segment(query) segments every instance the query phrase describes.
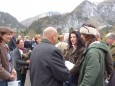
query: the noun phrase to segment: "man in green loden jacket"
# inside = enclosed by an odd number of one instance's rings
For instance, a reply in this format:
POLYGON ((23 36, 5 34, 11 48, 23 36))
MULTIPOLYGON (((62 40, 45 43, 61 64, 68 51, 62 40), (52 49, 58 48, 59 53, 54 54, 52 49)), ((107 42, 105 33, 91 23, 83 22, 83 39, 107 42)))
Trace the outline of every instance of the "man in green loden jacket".
POLYGON ((80 73, 78 81, 78 86, 105 86, 105 79, 104 75, 105 69, 105 56, 108 51, 108 47, 104 44, 98 41, 96 41, 96 30, 94 26, 90 25, 86 24, 88 25, 84 25, 80 28, 81 36, 86 45, 87 48, 86 49, 83 53, 80 65, 80 73))

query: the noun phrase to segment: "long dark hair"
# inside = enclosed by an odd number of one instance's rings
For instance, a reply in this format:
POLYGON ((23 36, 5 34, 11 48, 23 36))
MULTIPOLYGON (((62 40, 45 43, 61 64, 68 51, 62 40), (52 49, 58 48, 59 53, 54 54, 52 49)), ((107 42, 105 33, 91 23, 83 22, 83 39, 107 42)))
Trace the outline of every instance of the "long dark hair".
POLYGON ((69 46, 68 47, 69 49, 73 47, 70 39, 71 39, 71 34, 75 34, 76 36, 77 45, 75 46, 77 46, 77 50, 81 48, 81 47, 85 47, 85 44, 81 37, 81 35, 79 31, 72 31, 69 35, 68 44, 69 46))

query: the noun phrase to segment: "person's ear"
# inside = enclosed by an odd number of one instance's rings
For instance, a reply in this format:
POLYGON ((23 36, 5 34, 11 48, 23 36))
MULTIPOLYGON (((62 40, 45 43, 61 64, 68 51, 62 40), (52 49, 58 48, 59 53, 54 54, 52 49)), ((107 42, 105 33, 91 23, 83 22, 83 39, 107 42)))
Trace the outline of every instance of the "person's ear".
POLYGON ((2 34, 0 32, 0 37, 2 37, 2 34))
POLYGON ((53 40, 55 40, 55 35, 53 33, 52 36, 53 40))

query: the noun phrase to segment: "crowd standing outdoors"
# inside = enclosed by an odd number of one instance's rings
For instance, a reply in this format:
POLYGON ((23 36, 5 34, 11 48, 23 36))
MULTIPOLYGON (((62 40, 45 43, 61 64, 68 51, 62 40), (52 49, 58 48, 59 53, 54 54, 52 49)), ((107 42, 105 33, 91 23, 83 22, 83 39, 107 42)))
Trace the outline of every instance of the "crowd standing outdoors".
POLYGON ((96 27, 90 24, 84 24, 77 30, 73 31, 69 33, 65 33, 61 35, 58 35, 57 30, 56 28, 52 27, 48 27, 44 29, 42 36, 38 34, 37 33, 31 41, 29 36, 24 36, 24 40, 20 34, 17 38, 16 35, 16 31, 14 31, 10 28, 6 27, 0 27, 0 86, 8 86, 8 82, 10 81, 19 80, 21 81, 21 86, 27 86, 29 85, 25 85, 26 75, 27 75, 27 71, 30 71, 29 75, 30 81, 26 83, 28 83, 32 84, 29 86, 115 86, 115 81, 114 83, 115 77, 115 33, 111 32, 112 33, 109 33, 105 36, 106 40, 104 43, 102 40, 102 38, 99 32, 96 27), (66 60, 74 64, 74 66, 70 69, 67 68, 65 64, 66 60))

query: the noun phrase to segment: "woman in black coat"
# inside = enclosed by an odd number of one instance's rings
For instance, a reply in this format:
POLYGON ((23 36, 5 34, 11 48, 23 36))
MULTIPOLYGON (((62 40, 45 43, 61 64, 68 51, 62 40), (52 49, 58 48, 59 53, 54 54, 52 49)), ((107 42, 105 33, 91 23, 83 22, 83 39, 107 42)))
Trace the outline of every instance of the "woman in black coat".
POLYGON ((24 43, 23 39, 19 39, 16 41, 17 47, 14 51, 14 58, 15 68, 17 72, 17 80, 21 80, 21 86, 24 86, 25 81, 26 77, 27 69, 30 62, 29 58, 31 51, 29 51, 25 48, 24 47, 24 43))

